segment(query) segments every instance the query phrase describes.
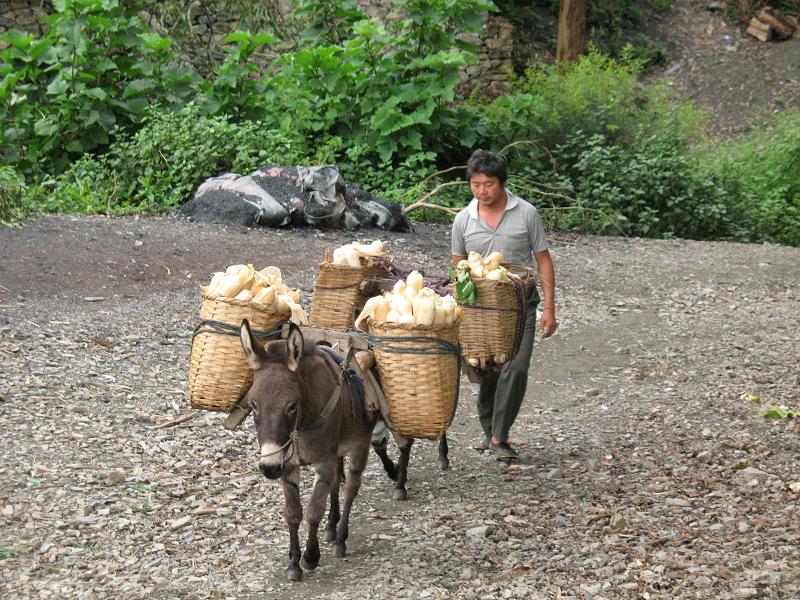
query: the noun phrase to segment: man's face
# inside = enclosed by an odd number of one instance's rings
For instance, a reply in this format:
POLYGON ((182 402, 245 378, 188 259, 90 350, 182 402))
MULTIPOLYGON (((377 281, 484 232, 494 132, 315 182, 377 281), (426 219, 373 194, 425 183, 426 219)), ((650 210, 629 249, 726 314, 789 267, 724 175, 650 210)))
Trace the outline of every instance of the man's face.
POLYGON ((487 176, 481 173, 475 173, 470 179, 470 185, 473 196, 479 201, 480 205, 489 208, 497 207, 505 201, 506 197, 504 187, 497 176, 487 176))

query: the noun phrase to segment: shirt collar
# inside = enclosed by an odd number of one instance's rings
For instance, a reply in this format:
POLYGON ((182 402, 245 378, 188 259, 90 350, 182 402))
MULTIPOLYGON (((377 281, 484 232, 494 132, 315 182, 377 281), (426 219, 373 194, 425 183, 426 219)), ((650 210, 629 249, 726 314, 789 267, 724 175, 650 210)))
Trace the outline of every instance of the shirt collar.
MULTIPOLYGON (((507 204, 504 210, 506 212, 516 207, 521 200, 507 189, 506 188, 507 200, 507 204)), ((473 197, 467 208, 470 217, 477 220, 478 218, 478 207, 479 203, 477 199, 473 197)))

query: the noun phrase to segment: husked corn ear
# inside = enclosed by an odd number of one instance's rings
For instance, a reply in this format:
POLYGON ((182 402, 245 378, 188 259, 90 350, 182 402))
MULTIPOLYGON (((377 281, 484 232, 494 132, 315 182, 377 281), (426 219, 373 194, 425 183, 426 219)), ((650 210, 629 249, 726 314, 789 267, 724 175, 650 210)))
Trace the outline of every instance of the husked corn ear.
POLYGON ((275 286, 282 284, 282 275, 280 269, 274 266, 269 266, 254 273, 255 280, 264 287, 275 286))
POLYGON ((434 323, 436 311, 435 304, 433 298, 424 296, 420 294, 414 299, 413 310, 413 314, 416 324, 423 325, 431 325, 434 323))
POLYGON ((344 253, 343 247, 335 249, 333 253, 333 264, 342 265, 346 265, 347 263, 344 253))
POLYGON ((404 280, 398 280, 394 285, 392 291, 392 295, 404 295, 407 285, 404 280))
POLYGON ((294 300, 286 293, 276 295, 276 306, 279 312, 284 315, 289 316, 294 323, 298 325, 305 325, 309 323, 307 316, 300 305, 294 302, 294 300))
POLYGON ((399 315, 408 314, 413 314, 413 309, 411 301, 407 297, 403 295, 392 295, 391 299, 390 304, 391 309, 397 311, 399 315))
POLYGON ((410 324, 412 325, 416 323, 415 319, 412 313, 405 313, 400 315, 398 322, 400 324, 410 324))
POLYGON ((356 251, 352 244, 347 244, 335 249, 333 254, 334 264, 344 265, 352 267, 357 267, 361 266, 359 255, 356 251))
POLYGON ((218 283, 216 287, 216 294, 223 297, 227 297, 231 298, 236 296, 241 291, 243 286, 240 277, 236 273, 232 274, 225 274, 218 283))
POLYGON ((508 275, 506 270, 502 267, 498 267, 490 271, 486 274, 486 278, 490 280, 499 281, 508 281, 508 275))
POLYGON ((359 256, 355 249, 351 246, 346 248, 345 248, 344 252, 346 261, 348 266, 353 267, 361 267, 361 261, 359 256))
POLYGON ((372 317, 375 321, 380 323, 387 321, 387 316, 391 308, 389 299, 386 297, 381 297, 381 302, 377 304, 375 311, 372 317))
POLYGON ((374 240, 371 244, 363 245, 357 242, 353 242, 353 247, 360 256, 369 257, 378 256, 382 256, 385 254, 384 249, 384 243, 380 240, 374 240))
POLYGON ((362 321, 367 318, 374 318, 379 307, 387 305, 386 313, 388 313, 388 300, 382 296, 376 296, 367 300, 364 307, 354 323, 355 328, 357 329, 362 321))
POLYGON ((443 318, 444 324, 451 324, 461 319, 461 308, 453 297, 448 294, 442 298, 441 306, 443 311, 443 318))
POLYGON ((217 294, 217 289, 220 283, 225 276, 224 272, 215 272, 212 277, 211 281, 208 287, 208 292, 212 294, 217 294))
POLYGON ((411 300, 421 291, 424 286, 424 278, 418 271, 414 270, 407 276, 405 294, 408 299, 411 300))
POLYGON ((248 301, 253 300, 253 293, 248 289, 246 289, 241 291, 233 298, 237 300, 248 301))
POLYGON ((508 272, 501 264, 504 259, 503 254, 496 251, 489 254, 485 260, 478 252, 470 251, 467 261, 461 260, 457 265, 457 269, 462 272, 467 272, 473 278, 480 279, 484 278, 496 281, 509 281, 508 272))
POLYGON ((270 306, 273 305, 275 298, 275 287, 267 287, 269 288, 264 288, 255 294, 252 299, 253 301, 270 306))
POLYGON ((504 261, 504 255, 498 251, 493 251, 484 259, 484 263, 494 263, 498 264, 498 265, 504 261))

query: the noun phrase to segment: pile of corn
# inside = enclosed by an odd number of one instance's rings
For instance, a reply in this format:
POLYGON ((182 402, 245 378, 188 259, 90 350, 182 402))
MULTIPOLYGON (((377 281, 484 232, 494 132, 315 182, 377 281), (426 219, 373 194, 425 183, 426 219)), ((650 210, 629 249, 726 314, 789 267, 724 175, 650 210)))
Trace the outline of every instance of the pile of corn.
POLYGON ((280 269, 272 265, 260 270, 255 270, 252 264, 230 265, 224 272, 215 272, 207 289, 207 293, 212 295, 260 304, 272 309, 284 317, 290 317, 292 321, 299 325, 308 324, 308 319, 300 304, 300 291, 291 289, 283 282, 280 269))
POLYGON ((333 264, 354 267, 358 267, 365 266, 367 258, 372 257, 385 256, 384 243, 379 240, 375 240, 370 244, 361 244, 356 241, 342 246, 334 250, 333 257, 333 264))
POLYGON ((483 258, 481 254, 472 250, 466 260, 459 261, 456 268, 459 273, 464 272, 469 273, 470 277, 477 279, 487 279, 497 281, 509 281, 508 270, 500 264, 505 260, 503 254, 495 251, 483 258))
POLYGON ((378 323, 386 322, 415 325, 449 325, 461 319, 461 309, 451 295, 441 296, 431 289, 424 286, 424 277, 417 271, 412 271, 405 280, 400 280, 396 282, 391 292, 370 298, 355 322, 356 329, 364 319, 369 318, 378 323))

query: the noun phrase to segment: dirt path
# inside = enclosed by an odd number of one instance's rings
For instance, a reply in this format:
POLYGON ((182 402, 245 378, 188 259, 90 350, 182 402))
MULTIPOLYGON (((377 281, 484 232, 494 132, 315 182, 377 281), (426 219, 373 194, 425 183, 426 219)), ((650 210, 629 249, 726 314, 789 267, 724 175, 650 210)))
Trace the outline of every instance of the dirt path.
MULTIPOLYGON (((774 403, 800 409, 800 249, 773 246, 553 235, 553 250, 559 277, 559 334, 537 345, 525 405, 511 435, 524 452, 520 464, 508 467, 471 448, 480 436, 474 405, 476 389, 463 378, 459 408, 451 430, 451 471, 435 469, 435 444, 421 441, 413 451, 408 502, 391 502, 391 486, 373 459, 354 512, 347 560, 336 560, 326 548, 319 569, 294 586, 285 581, 286 539, 278 487, 257 474, 252 424, 233 434, 222 429, 220 415, 207 413, 173 427, 162 426, 186 414, 186 375, 198 290, 213 271, 236 261, 279 265, 308 302, 322 248, 353 239, 345 233, 304 230, 241 231, 155 219, 50 217, 0 234, 0 436, 5 458, 0 464, 0 595, 11 597, 140 598, 797 598, 800 594, 800 499, 788 486, 800 480, 797 419, 768 420, 753 411, 774 403)), ((412 234, 367 233, 385 239, 399 264, 441 272, 449 255, 448 227, 425 224, 412 234)))

